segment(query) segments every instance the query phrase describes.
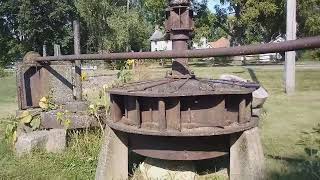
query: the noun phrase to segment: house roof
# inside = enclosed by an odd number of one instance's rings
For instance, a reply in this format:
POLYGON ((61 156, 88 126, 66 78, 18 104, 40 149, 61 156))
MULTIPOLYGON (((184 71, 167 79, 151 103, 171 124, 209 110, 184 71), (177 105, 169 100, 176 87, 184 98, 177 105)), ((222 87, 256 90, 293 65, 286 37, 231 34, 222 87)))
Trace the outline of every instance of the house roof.
POLYGON ((223 37, 218 40, 214 42, 210 42, 208 43, 211 47, 212 48, 223 48, 230 47, 230 41, 226 38, 223 37))
POLYGON ((148 39, 151 41, 155 41, 164 40, 165 38, 165 34, 157 27, 156 27, 154 32, 150 38, 148 39))

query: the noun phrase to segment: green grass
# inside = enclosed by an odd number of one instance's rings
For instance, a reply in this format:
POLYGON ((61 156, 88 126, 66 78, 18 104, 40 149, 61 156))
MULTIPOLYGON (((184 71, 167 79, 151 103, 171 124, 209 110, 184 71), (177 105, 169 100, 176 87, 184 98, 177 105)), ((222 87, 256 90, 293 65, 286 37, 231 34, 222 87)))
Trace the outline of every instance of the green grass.
POLYGON ((15 76, 11 75, 3 78, 0 78, 0 119, 3 118, 7 117, 10 115, 14 115, 15 112, 13 112, 17 109, 17 105, 16 94, 17 94, 15 80, 15 76))
MULTIPOLYGON (((320 80, 320 69, 312 69, 304 70, 298 68, 296 76, 297 82, 297 93, 292 96, 285 95, 283 91, 282 70, 256 67, 251 71, 244 67, 204 67, 196 64, 191 67, 195 72, 198 77, 218 78, 220 74, 233 74, 248 79, 254 79, 260 82, 270 93, 270 97, 264 107, 264 114, 260 124, 261 128, 261 133, 265 155, 267 159, 267 167, 269 179, 289 180, 308 179, 314 178, 311 173, 304 169, 309 167, 306 163, 307 158, 303 146, 299 146, 298 142, 303 131, 310 130, 320 121, 320 80)), ((0 178, 9 179, 93 179, 95 171, 100 144, 99 132, 91 132, 87 136, 71 133, 69 144, 66 152, 60 155, 48 154, 41 152, 35 152, 33 156, 28 156, 23 158, 19 158, 14 156, 10 147, 2 140, 5 123, 0 123, 0 178)), ((16 101, 15 78, 12 76, 0 79, 0 119, 3 119, 14 113, 16 106, 16 101)), ((149 78, 163 77, 170 68, 161 68, 157 66, 150 66, 142 69, 142 75, 149 78)))
POLYGON ((21 158, 14 156, 12 149, 3 140, 0 144, 0 179, 26 179, 24 180, 34 179, 94 179, 95 171, 98 160, 98 155, 100 148, 100 139, 101 139, 99 131, 95 132, 89 132, 86 136, 84 132, 80 134, 73 132, 69 133, 71 141, 69 143, 66 152, 59 154, 50 154, 39 151, 35 151, 32 156, 30 155, 21 158))

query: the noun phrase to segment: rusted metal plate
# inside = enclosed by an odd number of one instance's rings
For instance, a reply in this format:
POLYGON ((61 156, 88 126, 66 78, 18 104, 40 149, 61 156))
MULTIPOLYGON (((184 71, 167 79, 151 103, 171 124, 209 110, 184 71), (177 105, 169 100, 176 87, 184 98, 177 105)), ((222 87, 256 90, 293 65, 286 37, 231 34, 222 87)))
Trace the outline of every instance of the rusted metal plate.
POLYGON ((141 52, 119 53, 95 54, 69 55, 57 56, 52 56, 33 58, 37 61, 63 61, 86 60, 113 60, 136 59, 143 59, 180 58, 204 58, 211 57, 232 56, 249 55, 271 53, 279 53, 287 51, 301 50, 308 49, 320 48, 320 36, 311 37, 278 43, 271 43, 258 45, 240 46, 228 48, 215 48, 199 50, 170 51, 152 52, 141 52))
POLYGON ((62 65, 41 65, 37 64, 21 63, 17 69, 17 79, 18 99, 19 109, 38 108, 40 99, 43 97, 51 95, 54 101, 59 104, 63 104, 69 101, 73 101, 73 91, 72 76, 71 72, 72 68, 69 64, 62 63, 62 65))
POLYGON ((250 94, 261 86, 255 83, 233 81, 221 80, 199 79, 176 79, 166 78, 166 79, 145 83, 138 82, 134 83, 110 90, 109 93, 112 94, 133 96, 152 97, 172 97, 193 96, 214 95, 237 94, 250 94))
POLYGON ((227 154, 229 150, 229 144, 224 142, 228 142, 229 135, 220 136, 204 137, 170 137, 148 136, 131 134, 129 137, 129 147, 132 151, 144 156, 160 159, 171 160, 197 160, 208 159, 218 157, 227 154))
POLYGON ((136 127, 123 124, 119 123, 113 123, 111 119, 107 120, 106 123, 112 128, 121 131, 134 134, 148 135, 157 136, 169 136, 173 137, 178 136, 190 137, 195 136, 212 136, 230 134, 244 131, 258 126, 259 118, 257 117, 252 117, 250 121, 242 124, 236 122, 229 125, 230 126, 218 127, 204 127, 189 129, 182 128, 181 131, 168 131, 170 130, 163 131, 159 131, 158 128, 153 129, 147 128, 136 128, 136 127))
POLYGON ((17 84, 19 105, 19 109, 22 109, 35 108, 39 107, 39 102, 41 98, 48 95, 49 93, 49 87, 47 86, 48 76, 47 72, 40 66, 31 66, 24 64, 20 64, 19 66, 18 64, 17 75, 17 84))

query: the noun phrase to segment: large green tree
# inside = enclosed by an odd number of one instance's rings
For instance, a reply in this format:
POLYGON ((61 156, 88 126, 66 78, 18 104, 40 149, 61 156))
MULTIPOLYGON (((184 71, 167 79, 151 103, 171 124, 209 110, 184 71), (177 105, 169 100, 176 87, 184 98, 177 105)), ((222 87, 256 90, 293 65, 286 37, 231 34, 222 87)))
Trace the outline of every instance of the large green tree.
POLYGON ((134 3, 127 3, 129 1, 103 0, 78 0, 76 3, 77 10, 88 28, 88 39, 87 46, 90 51, 98 51, 121 52, 128 50, 138 51, 148 49, 148 38, 151 32, 151 27, 142 14, 139 8, 142 7, 134 3), (128 7, 128 4, 132 5, 128 7))
POLYGON ((220 6, 216 6, 217 16, 218 18, 216 23, 215 21, 216 26, 223 28, 231 37, 233 45, 240 44, 246 44, 263 41, 268 42, 276 35, 285 33, 285 3, 281 0, 259 0, 261 1, 253 0, 221 0, 222 5, 230 4, 227 8, 220 6))
POLYGON ((52 45, 55 43, 59 44, 63 47, 61 49, 63 53, 68 53, 72 50, 71 46, 72 42, 72 21, 75 17, 75 14, 72 0, 58 0, 54 1, 48 0, 19 0, 18 3, 19 3, 18 22, 19 23, 18 28, 20 33, 20 36, 25 46, 30 50, 34 50, 40 52, 42 51, 42 45, 47 44, 49 50, 53 50, 52 45))
POLYGON ((313 36, 320 35, 320 0, 298 0, 298 14, 297 12, 298 19, 297 17, 298 23, 298 31, 300 36, 313 36))

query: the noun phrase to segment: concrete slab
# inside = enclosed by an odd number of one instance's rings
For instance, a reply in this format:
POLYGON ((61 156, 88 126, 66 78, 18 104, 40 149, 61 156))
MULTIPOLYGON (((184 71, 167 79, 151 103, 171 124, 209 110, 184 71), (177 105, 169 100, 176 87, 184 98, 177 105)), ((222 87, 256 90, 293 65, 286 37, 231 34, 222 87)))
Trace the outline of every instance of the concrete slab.
POLYGON ((120 132, 116 132, 109 127, 107 126, 105 130, 105 135, 104 139, 100 153, 99 158, 95 179, 98 180, 108 180, 115 179, 124 180, 128 179, 128 145, 127 138, 125 134, 120 132))

